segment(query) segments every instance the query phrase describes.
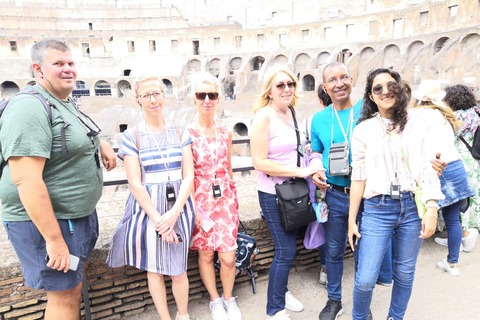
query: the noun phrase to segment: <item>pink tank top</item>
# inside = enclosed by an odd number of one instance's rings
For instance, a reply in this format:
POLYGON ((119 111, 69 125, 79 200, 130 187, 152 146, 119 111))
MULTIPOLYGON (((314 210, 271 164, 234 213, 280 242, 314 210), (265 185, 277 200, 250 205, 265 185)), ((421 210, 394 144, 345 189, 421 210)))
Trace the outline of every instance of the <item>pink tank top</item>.
MULTIPOLYGON (((291 167, 297 167, 297 143, 295 129, 277 117, 269 116, 270 122, 270 130, 268 150, 268 159, 280 165, 291 167)), ((274 183, 271 178, 261 171, 257 171, 258 176, 257 185, 258 190, 266 193, 275 194, 274 183)), ((292 177, 273 177, 277 183, 281 183, 286 180, 290 179, 292 177)), ((303 159, 301 156, 300 161, 300 166, 303 167, 303 159)), ((262 108, 257 111, 257 113, 267 111, 262 108)), ((300 134, 301 144, 302 142, 303 134, 300 134)))

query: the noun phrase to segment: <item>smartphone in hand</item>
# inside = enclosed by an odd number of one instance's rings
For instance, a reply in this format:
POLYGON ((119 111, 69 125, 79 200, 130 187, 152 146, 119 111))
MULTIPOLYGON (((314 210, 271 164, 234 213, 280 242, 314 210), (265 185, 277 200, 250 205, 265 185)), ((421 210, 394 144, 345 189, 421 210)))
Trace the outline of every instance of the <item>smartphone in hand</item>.
MULTIPOLYGON (((70 263, 69 270, 73 271, 77 271, 79 264, 79 257, 73 256, 75 255, 70 254, 70 263)), ((48 263, 50 259, 48 255, 48 253, 45 258, 45 261, 48 263)))

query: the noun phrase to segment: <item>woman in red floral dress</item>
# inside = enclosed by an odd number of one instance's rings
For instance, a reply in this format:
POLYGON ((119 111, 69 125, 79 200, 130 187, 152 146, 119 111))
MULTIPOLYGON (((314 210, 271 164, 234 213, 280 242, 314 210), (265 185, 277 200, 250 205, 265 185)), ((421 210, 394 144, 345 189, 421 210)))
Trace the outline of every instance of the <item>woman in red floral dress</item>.
POLYGON ((219 80, 210 74, 200 73, 191 75, 191 82, 190 86, 194 93, 194 101, 197 108, 197 116, 195 121, 188 126, 193 142, 192 147, 195 175, 194 183, 198 222, 193 232, 191 249, 198 250, 198 259, 200 275, 205 286, 210 296, 210 307, 213 320, 241 320, 241 314, 232 295, 236 272, 235 255, 237 246, 236 242, 239 220, 237 195, 235 184, 232 178, 231 153, 231 146, 232 134, 225 125, 215 121, 215 110, 219 100, 219 80), (217 251, 221 266, 220 275, 224 294, 220 297, 216 287, 216 278, 213 260, 215 251, 217 251))

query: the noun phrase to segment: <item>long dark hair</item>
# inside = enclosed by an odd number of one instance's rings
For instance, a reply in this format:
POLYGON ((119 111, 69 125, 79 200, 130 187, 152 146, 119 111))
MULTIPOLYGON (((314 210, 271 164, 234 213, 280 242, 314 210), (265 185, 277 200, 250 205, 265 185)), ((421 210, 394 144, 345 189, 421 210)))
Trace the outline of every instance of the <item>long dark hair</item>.
POLYGON ((384 68, 379 68, 370 71, 368 75, 363 100, 363 107, 360 118, 357 123, 359 123, 373 117, 378 111, 378 107, 374 101, 370 97, 372 90, 373 82, 376 76, 383 73, 387 73, 396 81, 399 86, 399 88, 396 93, 396 102, 393 109, 392 123, 394 127, 398 126, 400 131, 403 131, 408 119, 408 115, 407 110, 411 95, 408 84, 405 83, 398 72, 384 68))

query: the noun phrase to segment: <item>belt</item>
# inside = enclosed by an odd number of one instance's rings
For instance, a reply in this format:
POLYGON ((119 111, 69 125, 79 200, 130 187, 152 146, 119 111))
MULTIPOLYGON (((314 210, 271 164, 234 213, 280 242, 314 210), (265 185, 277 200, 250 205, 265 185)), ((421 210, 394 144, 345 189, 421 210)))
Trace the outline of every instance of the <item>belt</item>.
POLYGON ((349 195, 350 191, 350 187, 336 185, 334 184, 330 184, 332 188, 336 190, 344 193, 348 195, 349 195))

